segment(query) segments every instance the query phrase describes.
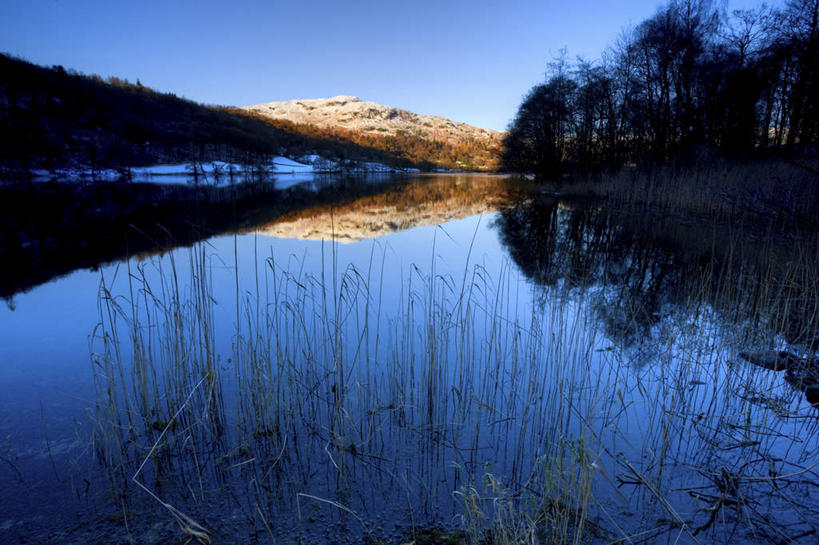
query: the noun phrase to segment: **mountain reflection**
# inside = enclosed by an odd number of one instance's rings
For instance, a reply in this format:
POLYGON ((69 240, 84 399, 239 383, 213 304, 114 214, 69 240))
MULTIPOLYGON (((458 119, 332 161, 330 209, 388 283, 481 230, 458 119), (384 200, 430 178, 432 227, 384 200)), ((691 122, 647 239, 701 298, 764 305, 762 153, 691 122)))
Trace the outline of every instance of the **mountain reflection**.
POLYGON ((504 178, 493 176, 455 175, 443 177, 424 177, 412 180, 405 184, 387 187, 383 192, 363 194, 288 212, 268 223, 253 229, 256 233, 266 236, 312 240, 332 240, 344 243, 355 242, 421 226, 442 224, 447 222, 493 211, 504 205, 517 190, 515 184, 504 178))
POLYGON ((144 183, 121 184, 117 183, 77 185, 53 183, 41 186, 7 186, 2 189, 0 229, 0 297, 8 298, 78 269, 99 267, 107 263, 126 260, 134 256, 146 257, 223 234, 254 232, 282 237, 335 239, 342 242, 377 236, 421 225, 436 224, 493 210, 517 191, 517 184, 496 176, 463 174, 365 179, 330 177, 318 180, 314 187, 296 186, 280 191, 271 183, 239 184, 221 187, 166 186, 144 183))

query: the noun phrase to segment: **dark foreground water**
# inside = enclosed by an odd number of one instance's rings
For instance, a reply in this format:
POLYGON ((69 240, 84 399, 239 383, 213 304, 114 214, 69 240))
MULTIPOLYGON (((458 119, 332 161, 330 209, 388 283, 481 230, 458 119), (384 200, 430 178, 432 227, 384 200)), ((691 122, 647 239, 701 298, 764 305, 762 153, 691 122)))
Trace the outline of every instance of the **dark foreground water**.
POLYGON ((380 191, 355 192, 276 214, 275 218, 155 255, 148 252, 92 270, 79 270, 9 298, 0 311, 0 528, 1 543, 172 543, 176 542, 279 543, 404 542, 422 527, 465 532, 463 539, 515 544, 581 539, 598 542, 811 542, 816 539, 817 412, 816 242, 814 235, 747 232, 734 226, 638 216, 541 197, 520 197, 507 181, 493 177, 441 176, 408 180, 380 191))

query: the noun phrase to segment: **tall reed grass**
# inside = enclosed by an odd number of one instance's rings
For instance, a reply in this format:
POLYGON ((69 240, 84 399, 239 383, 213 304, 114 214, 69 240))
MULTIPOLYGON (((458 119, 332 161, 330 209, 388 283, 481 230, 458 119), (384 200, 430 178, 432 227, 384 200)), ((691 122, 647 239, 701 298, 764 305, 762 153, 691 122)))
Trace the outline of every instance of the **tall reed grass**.
MULTIPOLYGON (((460 273, 444 272, 437 237, 427 266, 416 264, 401 272, 391 269, 389 249, 375 242, 366 268, 340 262, 336 243, 323 244, 321 268, 309 272, 302 261, 274 253, 256 255, 250 285, 241 282, 236 254, 231 302, 214 299, 214 259, 205 243, 188 250, 185 267, 180 267, 181 252, 160 261, 130 265, 116 278, 103 277, 100 286, 100 324, 92 337, 92 360, 98 384, 95 446, 115 485, 126 489, 136 472, 156 497, 218 537, 236 519, 249 534, 278 543, 324 540, 407 539, 418 525, 465 529, 470 543, 711 542, 787 540, 814 529, 818 505, 808 499, 816 474, 815 410, 773 374, 738 361, 736 355, 752 338, 758 341, 794 308, 789 269, 767 273, 767 281, 751 286, 734 283, 741 275, 706 267, 689 285, 689 296, 646 331, 644 342, 626 343, 600 320, 600 309, 618 305, 618 287, 598 278, 543 287, 525 282, 509 261, 497 267, 471 257, 471 247, 460 273), (716 303, 745 296, 756 313, 728 318, 716 303), (231 316, 232 327, 217 327, 217 315, 231 316), (402 274, 397 285, 383 282, 391 274, 402 274)), ((619 321, 626 329, 641 310, 622 305, 619 321)), ((647 283, 657 271, 642 268, 647 283)))
POLYGON ((704 156, 701 161, 692 164, 656 166, 648 169, 624 168, 614 174, 603 174, 579 179, 559 188, 563 194, 607 200, 634 213, 639 213, 647 208, 681 216, 693 216, 726 222, 764 222, 780 227, 817 228, 816 209, 819 204, 819 164, 815 161, 790 162, 783 160, 758 161, 751 163, 723 160, 704 156))

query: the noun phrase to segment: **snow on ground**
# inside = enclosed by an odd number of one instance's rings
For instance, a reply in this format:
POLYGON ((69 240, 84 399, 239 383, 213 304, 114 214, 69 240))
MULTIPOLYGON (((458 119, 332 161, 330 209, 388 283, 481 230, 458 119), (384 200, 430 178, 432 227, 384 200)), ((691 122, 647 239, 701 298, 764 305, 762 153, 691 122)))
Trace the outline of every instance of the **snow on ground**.
POLYGON ((161 164, 145 167, 140 167, 132 169, 132 175, 135 177, 148 176, 163 175, 186 174, 189 172, 187 164, 161 164))
POLYGON ((47 182, 53 180, 60 182, 73 182, 90 180, 101 181, 116 181, 122 177, 122 172, 112 169, 63 168, 52 171, 41 169, 32 171, 33 181, 38 182, 47 182))
MULTIPOLYGON (((419 169, 397 169, 378 162, 349 162, 330 160, 314 154, 294 159, 282 156, 275 157, 268 163, 264 165, 264 174, 272 176, 277 188, 283 189, 313 181, 317 175, 340 173, 358 175, 404 173, 419 173, 419 169)), ((235 163, 216 161, 205 163, 186 163, 162 164, 133 168, 130 171, 132 181, 166 184, 190 184, 194 182, 204 185, 216 185, 224 183, 239 182, 249 179, 256 179, 259 173, 252 167, 235 163)), ((114 181, 123 178, 124 172, 113 169, 96 170, 84 168, 50 170, 39 170, 34 172, 35 180, 40 181, 56 180, 69 182, 86 180, 114 181)))
MULTIPOLYGON (((217 161, 206 163, 189 163, 163 164, 136 168, 132 169, 132 176, 137 177, 145 177, 179 175, 193 175, 195 167, 197 173, 206 175, 217 174, 229 174, 231 170, 235 173, 244 173, 247 167, 239 164, 217 161)), ((302 163, 286 157, 280 156, 275 158, 264 168, 272 173, 299 173, 314 172, 314 165, 302 163)))
POLYGON ((286 157, 275 157, 271 162, 271 170, 276 173, 288 172, 293 173, 305 173, 309 172, 311 173, 316 171, 314 164, 310 163, 302 163, 286 157))
POLYGON ((244 172, 244 167, 238 164, 219 161, 205 163, 188 163, 166 164, 155 165, 146 167, 139 167, 132 169, 132 175, 135 177, 177 175, 183 174, 191 176, 194 172, 194 165, 198 174, 227 174, 232 170, 235 172, 244 172))

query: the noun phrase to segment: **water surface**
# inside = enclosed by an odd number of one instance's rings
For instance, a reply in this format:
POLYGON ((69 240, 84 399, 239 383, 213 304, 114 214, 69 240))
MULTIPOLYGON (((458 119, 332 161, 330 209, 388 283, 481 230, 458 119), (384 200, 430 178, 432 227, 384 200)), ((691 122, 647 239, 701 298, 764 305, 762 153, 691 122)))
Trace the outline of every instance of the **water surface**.
POLYGON ((497 537, 545 539, 563 526, 602 542, 639 536, 670 542, 761 542, 813 535, 816 505, 809 499, 815 477, 815 411, 808 396, 813 370, 778 372, 752 365, 739 354, 784 349, 807 361, 815 356, 815 241, 762 235, 740 236, 728 225, 663 222, 537 196, 522 197, 511 181, 489 176, 443 176, 412 179, 311 201, 300 197, 261 223, 240 225, 185 246, 128 256, 94 270, 80 269, 8 299, 0 311, 2 540, 12 542, 166 541, 196 536, 199 526, 221 542, 359 542, 363 539, 406 540, 415 526, 479 532, 494 526, 497 537))

